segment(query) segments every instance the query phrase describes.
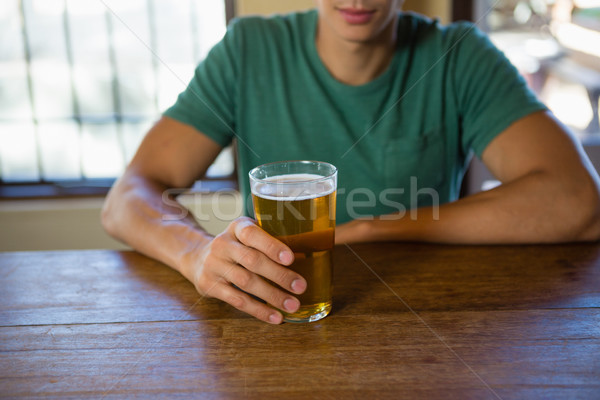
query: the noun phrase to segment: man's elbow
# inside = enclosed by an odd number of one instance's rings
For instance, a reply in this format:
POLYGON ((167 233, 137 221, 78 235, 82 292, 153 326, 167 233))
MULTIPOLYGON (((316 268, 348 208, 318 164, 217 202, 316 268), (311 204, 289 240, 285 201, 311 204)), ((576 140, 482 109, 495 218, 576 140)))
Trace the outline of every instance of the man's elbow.
POLYGON ((102 208, 101 213, 101 224, 106 233, 115 238, 118 238, 118 218, 116 217, 117 211, 115 205, 114 193, 114 189, 112 189, 107 196, 102 208))
POLYGON ((579 230, 579 235, 572 239, 579 241, 596 241, 600 240, 600 189, 596 183, 587 190, 585 194, 581 194, 577 206, 578 210, 574 210, 579 214, 580 219, 579 230))

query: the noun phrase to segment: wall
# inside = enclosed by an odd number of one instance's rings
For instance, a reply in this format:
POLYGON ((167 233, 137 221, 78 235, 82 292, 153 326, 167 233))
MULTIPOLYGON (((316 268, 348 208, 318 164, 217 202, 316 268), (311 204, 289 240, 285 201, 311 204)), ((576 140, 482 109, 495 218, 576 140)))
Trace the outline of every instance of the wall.
MULTIPOLYGON (((0 201, 0 251, 58 250, 77 249, 127 249, 127 246, 113 239, 104 232, 100 222, 100 213, 104 198, 81 198, 79 199, 48 199, 17 201, 0 201)), ((229 222, 241 215, 241 200, 238 192, 222 191, 215 195, 199 194, 186 194, 179 197, 178 201, 190 210, 197 218, 199 224, 210 233, 215 235, 223 231, 229 222)))
POLYGON ((403 9, 413 11, 435 18, 439 18, 442 23, 449 23, 452 18, 452 1, 448 0, 406 0, 403 9))
POLYGON ((314 8, 315 2, 314 0, 276 0, 278 1, 270 0, 236 0, 236 14, 241 16, 246 15, 262 14, 265 15, 276 13, 284 13, 292 11, 314 8))
POLYGON ((108 236, 103 230, 100 223, 100 210, 103 202, 103 198, 90 198, 88 199, 50 199, 15 201, 8 201, 4 200, 0 202, 0 251, 10 251, 103 248, 119 249, 127 247, 108 236))
MULTIPOLYGON (((237 0, 236 5, 236 11, 237 15, 262 14, 283 13, 298 10, 303 10, 315 7, 315 0, 237 0)), ((404 7, 405 10, 412 10, 433 17, 439 17, 443 23, 451 20, 452 1, 446 0, 406 0, 404 7)))

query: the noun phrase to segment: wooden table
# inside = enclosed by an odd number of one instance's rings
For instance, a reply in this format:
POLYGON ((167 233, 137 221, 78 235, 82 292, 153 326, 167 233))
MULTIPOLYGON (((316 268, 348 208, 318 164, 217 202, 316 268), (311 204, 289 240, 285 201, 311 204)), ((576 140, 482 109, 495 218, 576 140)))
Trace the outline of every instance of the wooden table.
POLYGON ((386 243, 336 247, 334 313, 317 323, 274 326, 259 322, 214 299, 200 299, 191 284, 170 268, 133 252, 93 251, 5 253, 0 255, 0 396, 26 398, 49 396, 64 398, 182 397, 229 398, 319 398, 594 399, 600 398, 600 244, 510 247, 481 247, 386 243))

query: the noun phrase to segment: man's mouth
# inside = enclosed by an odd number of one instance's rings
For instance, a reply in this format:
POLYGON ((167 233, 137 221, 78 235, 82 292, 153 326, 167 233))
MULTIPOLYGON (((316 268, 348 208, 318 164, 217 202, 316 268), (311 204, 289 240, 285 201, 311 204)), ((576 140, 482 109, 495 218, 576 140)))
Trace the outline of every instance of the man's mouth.
POLYGON ((352 8, 340 8, 336 10, 338 10, 347 23, 354 25, 366 24, 370 21, 375 13, 375 10, 360 9, 352 8))

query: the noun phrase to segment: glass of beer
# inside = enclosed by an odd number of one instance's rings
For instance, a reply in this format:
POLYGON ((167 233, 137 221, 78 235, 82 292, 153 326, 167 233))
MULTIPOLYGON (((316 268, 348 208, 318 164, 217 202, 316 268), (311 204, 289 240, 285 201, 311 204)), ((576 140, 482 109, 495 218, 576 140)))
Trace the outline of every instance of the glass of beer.
POLYGON ((328 315, 332 306, 332 251, 334 244, 337 173, 337 168, 328 163, 313 161, 284 161, 257 166, 249 174, 255 217, 260 227, 290 247, 295 257, 293 264, 289 267, 307 280, 307 290, 302 294, 297 296, 301 304, 300 310, 292 314, 282 311, 285 322, 311 322, 319 320, 328 315))

